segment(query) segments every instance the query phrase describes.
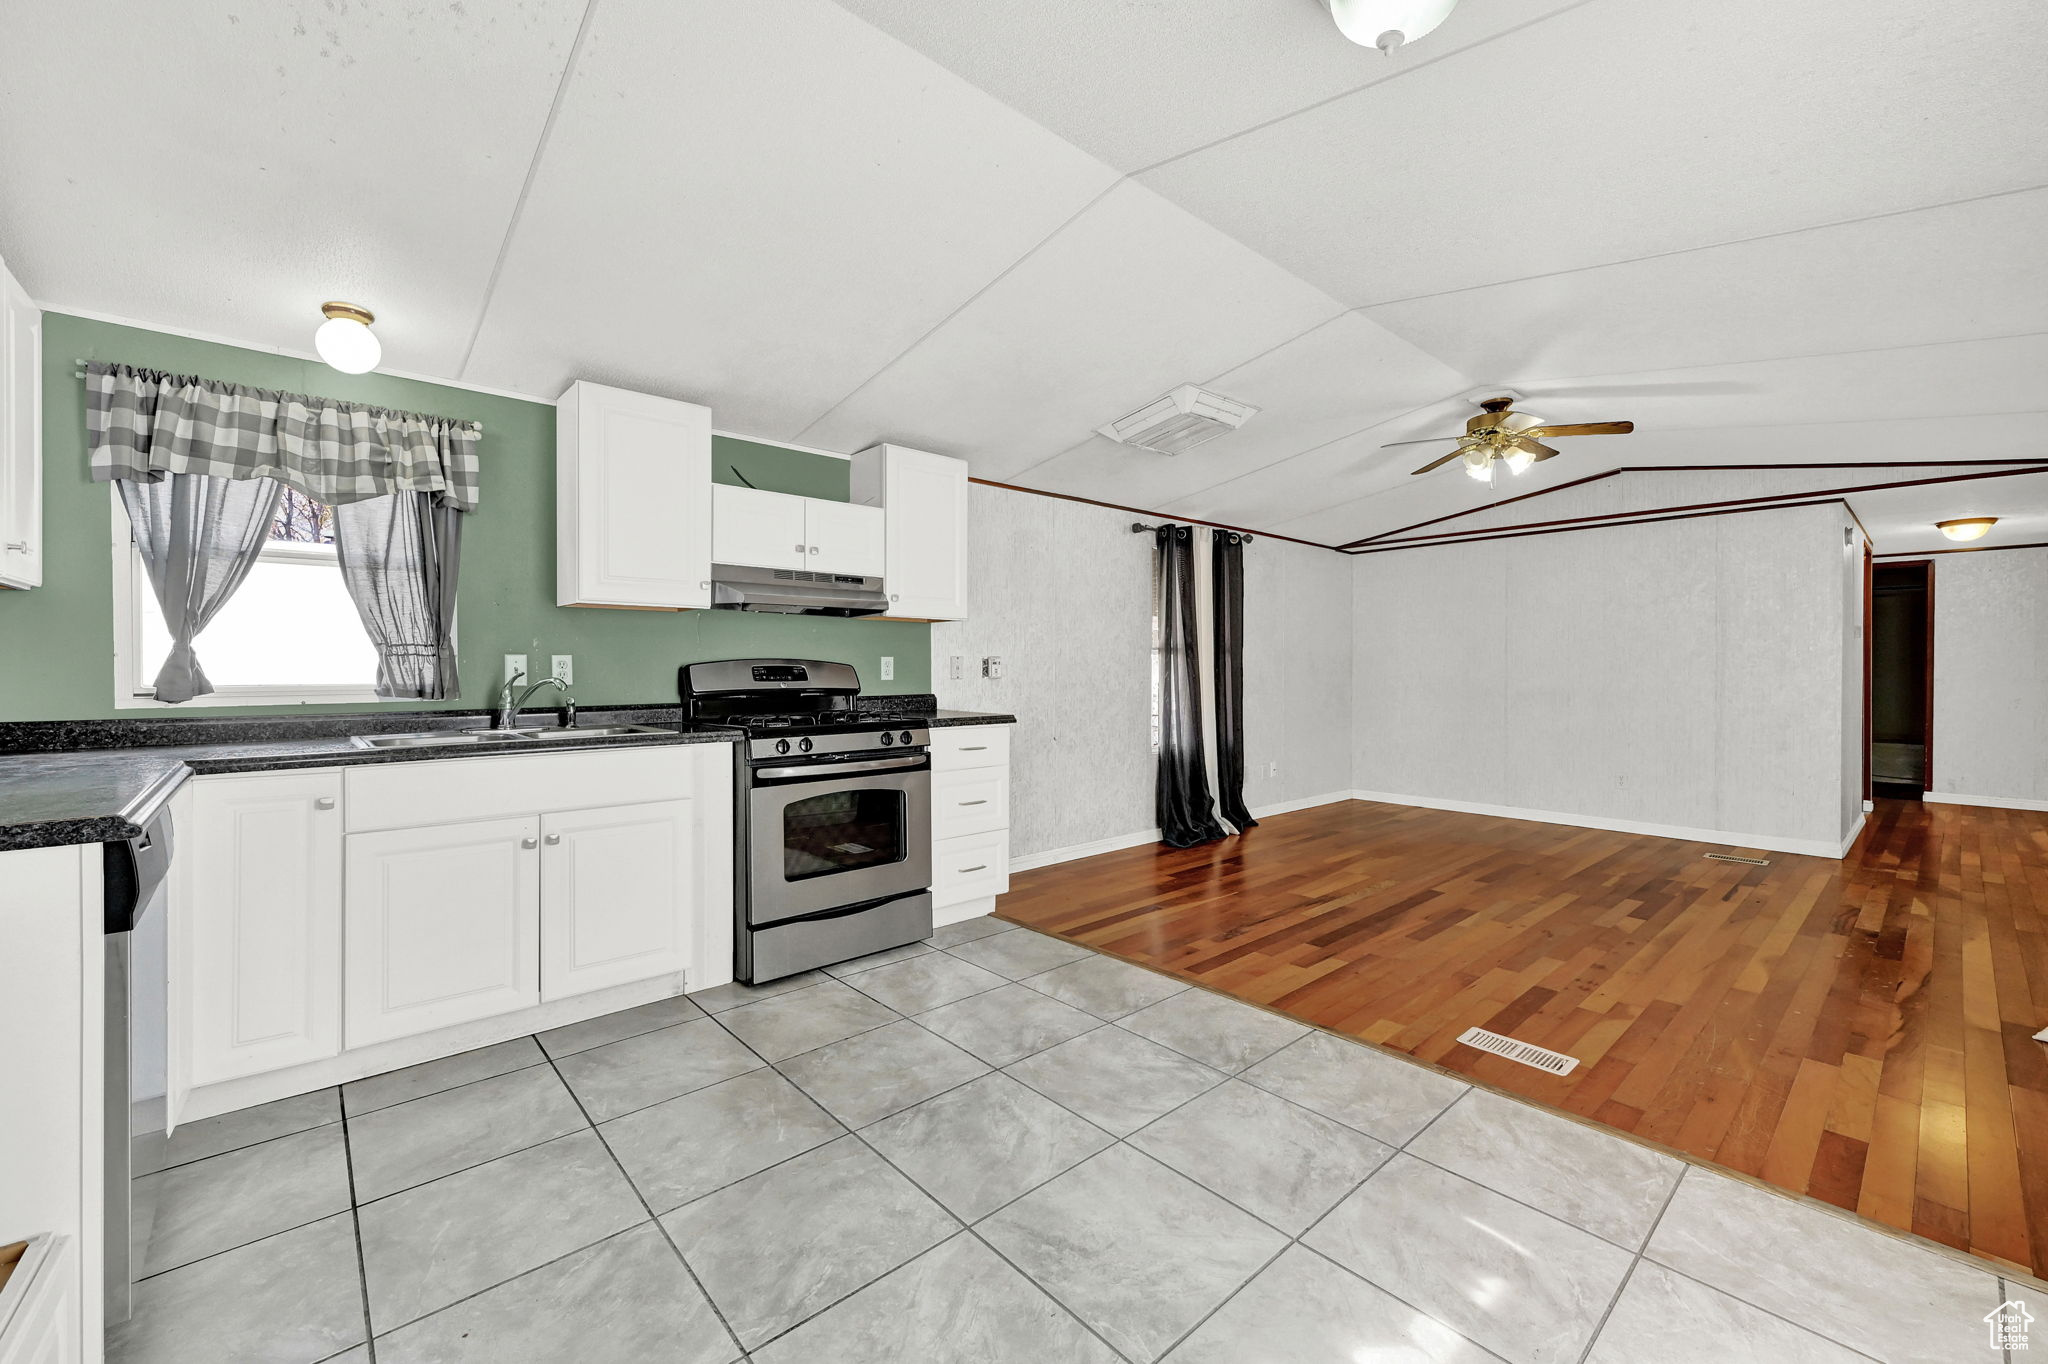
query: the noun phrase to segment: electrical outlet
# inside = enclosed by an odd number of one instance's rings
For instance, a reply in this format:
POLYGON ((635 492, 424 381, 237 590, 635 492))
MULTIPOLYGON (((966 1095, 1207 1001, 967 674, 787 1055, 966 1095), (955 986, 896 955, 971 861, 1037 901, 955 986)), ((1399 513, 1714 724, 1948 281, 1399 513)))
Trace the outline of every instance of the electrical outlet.
POLYGON ((517 676, 524 676, 527 672, 527 654, 505 654, 503 658, 503 669, 502 680, 508 684, 517 676))
POLYGON ((880 680, 888 681, 895 679, 895 660, 893 656, 881 656, 879 660, 879 674, 880 680))
POLYGON ((553 655, 552 659, 551 676, 561 681, 565 685, 573 685, 573 655, 553 655))
POLYGON ((949 659, 949 680, 961 680, 965 677, 964 662, 964 657, 959 655, 951 655, 949 659))
POLYGON ((998 680, 1003 677, 1003 662, 1000 656, 989 656, 982 659, 982 675, 985 679, 998 680))

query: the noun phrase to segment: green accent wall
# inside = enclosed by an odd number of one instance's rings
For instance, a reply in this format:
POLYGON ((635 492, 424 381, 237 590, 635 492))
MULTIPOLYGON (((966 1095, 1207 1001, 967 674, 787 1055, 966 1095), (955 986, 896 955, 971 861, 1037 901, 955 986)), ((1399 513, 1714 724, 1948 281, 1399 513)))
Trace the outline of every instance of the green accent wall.
MULTIPOLYGON (((101 719, 123 713, 172 714, 181 708, 122 709, 114 697, 109 488, 89 478, 84 392, 74 361, 94 359, 481 421, 481 504, 465 526, 458 609, 458 642, 463 695, 447 702, 393 701, 378 709, 475 708, 493 703, 501 654, 573 654, 579 705, 674 701, 677 666, 690 661, 745 656, 809 657, 853 664, 869 693, 929 692, 929 626, 915 623, 709 611, 662 612, 558 607, 554 604, 554 409, 549 405, 377 374, 346 375, 318 363, 49 312, 44 318, 44 586, 25 592, 0 591, 0 720, 101 719), (894 656, 896 679, 880 681, 879 658, 894 656)), ((847 499, 847 462, 758 442, 720 437, 713 442, 718 481, 735 482, 734 466, 757 486, 811 496, 847 499)), ((246 713, 350 711, 364 706, 248 707, 246 713)), ((238 714, 234 707, 187 707, 185 714, 238 714)))

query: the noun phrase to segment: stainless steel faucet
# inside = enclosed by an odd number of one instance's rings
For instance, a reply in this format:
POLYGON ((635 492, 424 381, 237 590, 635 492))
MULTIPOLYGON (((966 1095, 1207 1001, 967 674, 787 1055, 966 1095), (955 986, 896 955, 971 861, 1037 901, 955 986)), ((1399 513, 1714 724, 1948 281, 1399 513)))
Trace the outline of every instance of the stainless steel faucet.
POLYGON ((553 686, 566 697, 569 689, 560 678, 549 676, 527 685, 514 699, 513 687, 525 677, 524 671, 517 671, 507 680, 502 689, 494 726, 498 729, 511 729, 516 727, 519 713, 534 692, 544 687, 553 686))

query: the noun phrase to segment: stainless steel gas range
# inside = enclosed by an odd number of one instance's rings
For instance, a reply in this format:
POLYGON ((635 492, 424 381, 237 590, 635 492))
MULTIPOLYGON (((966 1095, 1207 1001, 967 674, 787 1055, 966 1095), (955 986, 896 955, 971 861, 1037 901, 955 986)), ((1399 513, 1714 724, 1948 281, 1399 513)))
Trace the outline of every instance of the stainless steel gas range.
POLYGON ((932 933, 929 733, 921 722, 858 711, 859 676, 848 664, 792 659, 743 659, 685 665, 680 671, 681 697, 693 720, 743 729, 748 736, 737 763, 736 858, 736 977, 756 984, 923 939, 932 933))

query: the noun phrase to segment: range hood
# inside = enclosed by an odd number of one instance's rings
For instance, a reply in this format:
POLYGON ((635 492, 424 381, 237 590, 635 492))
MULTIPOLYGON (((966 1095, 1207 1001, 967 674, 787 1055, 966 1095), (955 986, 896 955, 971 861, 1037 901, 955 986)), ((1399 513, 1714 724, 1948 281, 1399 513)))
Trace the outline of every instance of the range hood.
POLYGON ((713 608, 784 614, 805 614, 856 617, 884 614, 889 603, 880 577, 873 577, 715 564, 712 568, 712 604, 713 608))

